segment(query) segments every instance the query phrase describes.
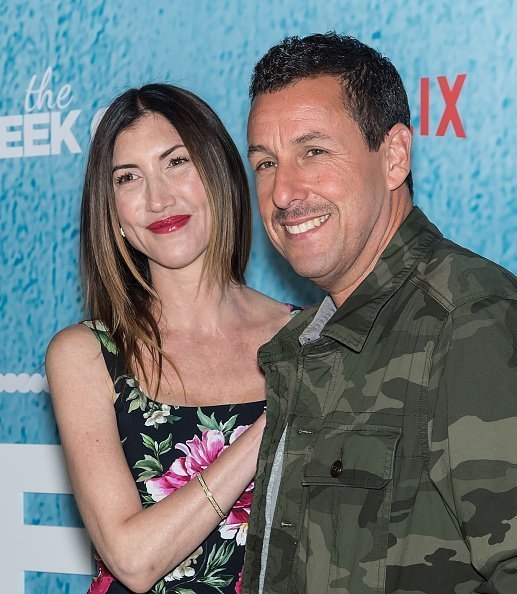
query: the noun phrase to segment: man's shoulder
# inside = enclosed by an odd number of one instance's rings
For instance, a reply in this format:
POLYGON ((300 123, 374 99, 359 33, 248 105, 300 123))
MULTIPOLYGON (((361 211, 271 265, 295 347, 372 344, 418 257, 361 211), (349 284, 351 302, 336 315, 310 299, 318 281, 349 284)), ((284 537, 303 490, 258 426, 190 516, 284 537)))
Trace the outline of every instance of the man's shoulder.
POLYGON ((441 301, 446 309, 453 309, 466 303, 493 297, 498 297, 502 299, 517 300, 517 277, 506 269, 492 261, 453 242, 446 238, 439 239, 434 247, 415 269, 412 280, 436 298, 441 301))
POLYGON ((296 308, 296 313, 286 325, 268 342, 259 348, 259 359, 264 362, 272 358, 276 358, 279 353, 285 356, 290 354, 296 355, 300 349, 299 337, 314 317, 320 305, 315 305, 310 307, 296 308))

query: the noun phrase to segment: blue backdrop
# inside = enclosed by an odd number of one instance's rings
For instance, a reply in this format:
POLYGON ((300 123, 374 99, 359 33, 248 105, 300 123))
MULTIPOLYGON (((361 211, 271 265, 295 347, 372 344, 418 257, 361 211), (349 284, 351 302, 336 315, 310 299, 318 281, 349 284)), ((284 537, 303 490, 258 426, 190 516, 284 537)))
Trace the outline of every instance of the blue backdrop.
MULTIPOLYGON (((97 113, 125 88, 153 81, 168 81, 195 91, 215 108, 245 155, 245 130, 248 108, 247 87, 252 66, 267 49, 286 35, 334 30, 356 36, 391 57, 406 83, 413 115, 415 200, 447 236, 517 272, 515 180, 515 48, 516 4, 511 0, 419 0, 381 0, 255 2, 240 0, 181 2, 177 0, 100 1, 8 0, 0 5, 1 94, 0 99, 0 297, 2 340, 0 355, 0 457, 4 471, 0 496, 1 591, 10 594, 85 592, 93 566, 87 543, 63 474, 59 440, 52 415, 42 364, 47 342, 58 329, 82 318, 78 274, 78 223, 80 190, 92 123, 97 113)), ((255 215, 253 251, 247 277, 250 285, 279 299, 309 304, 321 298, 317 290, 295 276, 268 245, 259 218, 255 215)))

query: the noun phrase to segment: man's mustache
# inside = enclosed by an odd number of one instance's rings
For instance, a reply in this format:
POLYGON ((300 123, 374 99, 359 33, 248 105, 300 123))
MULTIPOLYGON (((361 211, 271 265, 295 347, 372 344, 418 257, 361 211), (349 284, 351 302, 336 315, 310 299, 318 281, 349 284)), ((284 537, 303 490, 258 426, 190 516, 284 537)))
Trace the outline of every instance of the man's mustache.
POLYGON ((334 204, 327 202, 319 204, 299 204, 287 209, 277 209, 272 213, 271 220, 273 224, 283 225, 297 219, 322 216, 336 211, 337 210, 334 204))

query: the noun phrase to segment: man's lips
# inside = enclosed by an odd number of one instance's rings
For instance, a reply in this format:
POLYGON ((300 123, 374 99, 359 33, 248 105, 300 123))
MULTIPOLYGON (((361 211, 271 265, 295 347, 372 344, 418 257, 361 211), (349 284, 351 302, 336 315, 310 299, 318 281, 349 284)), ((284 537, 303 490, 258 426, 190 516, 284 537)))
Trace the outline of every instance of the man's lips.
POLYGON ((282 224, 286 230, 290 235, 298 235, 320 226, 326 222, 329 218, 331 214, 326 214, 321 216, 315 217, 296 224, 292 223, 293 224, 284 223, 282 224))
POLYGON ((191 215, 174 215, 161 220, 153 222, 146 228, 154 233, 161 234, 170 233, 177 230, 187 224, 191 217, 191 215))

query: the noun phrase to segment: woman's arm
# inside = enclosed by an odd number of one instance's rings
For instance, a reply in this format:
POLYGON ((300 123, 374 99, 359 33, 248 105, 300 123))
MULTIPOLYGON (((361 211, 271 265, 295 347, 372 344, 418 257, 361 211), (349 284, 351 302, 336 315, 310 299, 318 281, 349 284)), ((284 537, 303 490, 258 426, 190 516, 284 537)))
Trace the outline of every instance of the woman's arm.
MULTIPOLYGON (((196 479, 147 509, 142 509, 139 495, 121 446, 113 404, 115 397, 113 384, 105 366, 98 341, 86 326, 77 325, 64 330, 53 339, 47 351, 46 366, 54 409, 64 450, 68 472, 81 515, 97 552, 116 578, 135 592, 146 592, 161 578, 185 559, 219 523, 220 519, 196 479)), ((221 454, 202 474, 220 507, 226 514, 254 477, 258 450, 265 422, 264 414, 251 427, 221 454)))

